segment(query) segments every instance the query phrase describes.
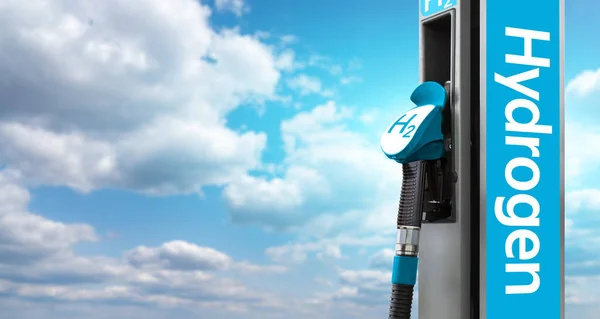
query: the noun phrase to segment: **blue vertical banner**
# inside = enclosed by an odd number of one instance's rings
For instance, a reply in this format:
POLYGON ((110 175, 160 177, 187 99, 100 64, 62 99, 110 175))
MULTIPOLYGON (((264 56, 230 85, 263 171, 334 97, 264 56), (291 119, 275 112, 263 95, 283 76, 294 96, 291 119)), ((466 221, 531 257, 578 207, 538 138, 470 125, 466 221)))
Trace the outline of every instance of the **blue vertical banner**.
POLYGON ((483 127, 485 131, 485 302, 485 319, 529 319, 534 318, 563 319, 563 282, 562 278, 563 210, 562 206, 563 164, 561 152, 563 131, 562 120, 562 43, 563 13, 562 0, 487 0, 482 7, 482 24, 484 35, 485 55, 481 58, 485 65, 485 111, 483 127))

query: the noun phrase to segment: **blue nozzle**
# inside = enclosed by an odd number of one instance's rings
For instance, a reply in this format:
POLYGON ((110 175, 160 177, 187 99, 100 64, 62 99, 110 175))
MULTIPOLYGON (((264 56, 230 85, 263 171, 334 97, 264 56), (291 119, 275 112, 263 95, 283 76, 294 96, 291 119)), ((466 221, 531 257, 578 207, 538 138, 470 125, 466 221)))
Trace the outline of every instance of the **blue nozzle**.
POLYGON ((442 111, 446 101, 446 90, 439 84, 435 82, 424 82, 415 89, 411 95, 410 99, 417 106, 400 116, 386 131, 381 138, 381 149, 387 157, 401 163, 407 163, 420 160, 431 160, 438 159, 444 156, 443 137, 442 130, 442 111))
POLYGON ((414 104, 418 106, 429 105, 433 105, 443 107, 446 101, 446 91, 441 85, 436 82, 424 82, 415 89, 411 95, 410 99, 414 104))

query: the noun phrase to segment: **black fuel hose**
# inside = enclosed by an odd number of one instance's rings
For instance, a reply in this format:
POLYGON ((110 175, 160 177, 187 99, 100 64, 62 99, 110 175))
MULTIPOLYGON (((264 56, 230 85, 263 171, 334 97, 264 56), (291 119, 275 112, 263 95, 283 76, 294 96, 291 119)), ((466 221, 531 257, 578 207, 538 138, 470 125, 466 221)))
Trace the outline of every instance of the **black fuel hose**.
POLYGON ((419 233, 422 221, 422 204, 424 180, 425 162, 420 161, 403 164, 403 177, 401 193, 398 210, 397 220, 398 238, 396 246, 396 253, 392 275, 392 290, 389 314, 389 319, 410 319, 413 297, 414 287, 416 283, 416 279, 418 262, 418 245, 419 233))

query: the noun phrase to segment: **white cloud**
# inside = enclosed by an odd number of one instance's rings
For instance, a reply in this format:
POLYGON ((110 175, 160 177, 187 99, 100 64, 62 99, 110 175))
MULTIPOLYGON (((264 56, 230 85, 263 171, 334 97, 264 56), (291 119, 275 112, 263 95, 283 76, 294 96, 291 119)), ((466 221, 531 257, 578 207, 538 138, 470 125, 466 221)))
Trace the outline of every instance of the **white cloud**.
POLYGON ((398 194, 400 188, 401 172, 399 165, 385 158, 380 152, 375 139, 368 139, 364 135, 349 129, 345 123, 354 116, 353 109, 338 106, 332 101, 308 111, 300 113, 281 124, 282 138, 284 142, 286 171, 281 177, 270 178, 249 176, 238 179, 227 186, 224 191, 224 196, 228 203, 233 220, 240 222, 252 222, 267 226, 286 229, 306 225, 305 229, 311 234, 319 237, 337 233, 344 230, 355 231, 357 226, 375 231, 379 231, 392 223, 398 194))
POLYGON ((369 309, 371 313, 376 313, 381 316, 385 315, 389 308, 389 304, 391 289, 391 272, 387 271, 371 270, 349 270, 341 269, 338 274, 340 287, 337 290, 324 296, 334 304, 343 305, 352 305, 355 307, 361 307, 365 309, 369 309))
MULTIPOLYGON (((392 286, 391 281, 392 272, 388 270, 382 270, 366 269, 354 270, 340 269, 338 274, 341 287, 333 293, 325 296, 327 298, 332 300, 334 304, 355 305, 369 309, 371 313, 376 313, 381 317, 388 314, 392 286)), ((412 311, 411 317, 418 318, 418 283, 414 288, 413 294, 412 311)))
POLYGON ((359 58, 353 58, 349 61, 345 67, 339 64, 335 63, 332 58, 318 54, 311 54, 308 58, 306 64, 309 66, 317 68, 325 71, 334 76, 341 76, 344 72, 349 71, 356 71, 363 67, 359 58))
POLYGON ((233 12, 234 14, 238 16, 242 16, 243 14, 248 13, 250 9, 249 8, 246 4, 244 0, 215 0, 215 7, 220 11, 225 11, 225 10, 233 12))
POLYGON ((125 253, 122 259, 104 256, 80 256, 73 251, 76 244, 97 239, 94 228, 85 224, 67 224, 47 219, 26 210, 31 194, 18 183, 18 176, 9 171, 0 171, 0 193, 3 199, 0 204, 0 291, 7 297, 17 297, 21 300, 50 300, 54 302, 95 302, 177 307, 191 311, 198 308, 231 311, 252 311, 260 313, 262 308, 278 308, 278 298, 264 291, 250 287, 236 279, 234 275, 273 275, 287 271, 286 267, 279 265, 262 265, 242 260, 237 260, 218 250, 179 240, 167 242, 157 247, 139 246, 125 253))
MULTIPOLYGON (((566 128, 566 186, 568 191, 566 195, 566 213, 568 217, 565 221, 566 233, 565 243, 566 249, 566 289, 567 313, 581 318, 595 318, 598 310, 596 298, 593 297, 598 285, 597 281, 600 274, 600 256, 595 248, 600 244, 600 236, 596 233, 600 223, 600 216, 597 212, 600 208, 599 196, 600 192, 596 187, 600 158, 600 150, 596 141, 600 138, 600 134, 596 128, 578 123, 569 123, 566 128)), ((590 93, 589 88, 579 87, 579 94, 590 93)), ((573 90, 575 84, 571 84, 571 89, 573 90)))
POLYGON ((335 75, 340 75, 343 71, 343 67, 339 65, 335 64, 337 65, 332 65, 329 69, 329 71, 332 75, 337 76, 335 75))
POLYGON ((285 49, 280 53, 276 62, 276 66, 280 69, 284 71, 288 71, 288 72, 303 68, 305 66, 296 60, 295 52, 291 49, 287 48, 289 49, 285 49))
MULTIPOLYGON (((600 246, 600 237, 596 231, 600 225, 600 204, 598 197, 600 194, 600 190, 593 187, 578 189, 567 192, 565 200, 566 202, 566 213, 567 217, 565 221, 566 232, 567 260, 575 260, 579 262, 596 262, 600 256, 596 254, 594 247, 600 246)), ((600 267, 597 268, 600 272, 600 267)))
POLYGON ((304 196, 301 192, 304 187, 309 187, 314 184, 318 186, 311 191, 317 191, 320 187, 325 194, 329 190, 322 184, 323 180, 321 176, 314 170, 307 168, 294 166, 287 170, 285 179, 275 178, 269 181, 260 178, 249 176, 243 176, 233 183, 227 186, 224 193, 232 208, 238 208, 251 207, 254 214, 261 214, 274 207, 281 211, 280 214, 284 215, 286 210, 293 210, 305 202, 304 196))
MULTIPOLYGON (((597 234, 597 230, 600 226, 599 201, 600 192, 595 186, 600 164, 600 150, 595 141, 600 139, 600 132, 594 127, 577 122, 568 122, 566 126, 565 141, 566 152, 565 157, 565 170, 567 191, 565 200, 567 217, 565 221, 566 235, 565 242, 566 252, 565 256, 566 288, 567 313, 584 318, 592 318, 591 313, 597 312, 597 301, 592 297, 597 289, 597 278, 600 273, 599 255, 594 247, 600 246, 600 238, 597 234)), ((593 72, 588 71, 582 73, 568 84, 567 90, 571 93, 582 96, 590 93, 594 90, 596 85, 593 72)))
POLYGON ((400 165, 389 160, 381 154, 377 145, 377 136, 361 134, 349 129, 346 125, 354 116, 355 110, 328 102, 309 111, 300 113, 281 124, 282 138, 284 142, 286 171, 278 178, 246 176, 228 185, 223 194, 234 222, 257 224, 264 227, 298 232, 300 236, 297 242, 269 247, 265 253, 273 260, 279 262, 297 263, 305 261, 311 255, 318 259, 333 260, 343 258, 342 250, 346 247, 353 249, 364 247, 380 247, 394 242, 396 212, 401 180, 400 165))
POLYGON ((574 186, 581 184, 581 181, 592 174, 596 173, 600 167, 600 143, 596 142, 600 140, 600 129, 575 122, 571 122, 566 124, 565 139, 565 176, 569 185, 574 186))
POLYGON ((345 76, 340 78, 340 82, 342 85, 346 85, 354 83, 359 82, 362 80, 360 77, 354 76, 345 76))
POLYGON ((335 245, 329 244, 331 245, 326 245, 322 251, 316 254, 316 257, 320 260, 326 261, 331 260, 338 260, 343 258, 344 257, 342 254, 341 249, 339 245, 335 245))
POLYGON ((597 230, 600 225, 599 205, 598 198, 600 191, 591 185, 590 187, 572 190, 566 194, 566 212, 568 217, 565 221, 566 234, 565 245, 566 299, 569 315, 578 314, 585 318, 592 318, 591 313, 598 310, 597 306, 598 302, 595 291, 597 291, 598 281, 600 277, 600 256, 596 247, 600 244, 600 237, 597 230))
POLYGON ((307 252, 317 250, 320 248, 318 244, 312 243, 306 244, 292 244, 284 245, 280 246, 270 247, 265 250, 265 254, 270 257, 273 261, 281 263, 297 263, 305 261, 307 257, 307 252))
POLYGON ((372 268, 381 269, 391 269, 393 258, 395 256, 395 252, 393 249, 385 248, 372 255, 369 259, 369 263, 372 268))
MULTIPOLYGON (((394 242, 394 236, 389 234, 378 234, 373 232, 373 230, 366 231, 359 226, 357 230, 356 224, 360 224, 360 220, 355 218, 355 223, 348 229, 337 234, 328 236, 317 240, 301 242, 301 241, 270 247, 265 250, 265 254, 271 258, 274 262, 283 263, 300 263, 305 261, 312 254, 318 259, 322 259, 333 252, 335 254, 326 259, 343 259, 343 255, 340 254, 343 247, 351 247, 355 249, 363 247, 381 247, 394 242)), ((307 231, 304 230, 306 236, 307 231)))
POLYGON ((97 234, 89 225, 81 224, 66 224, 49 220, 38 215, 32 214, 27 211, 30 195, 27 190, 15 184, 18 177, 10 171, 0 171, 0 261, 17 265, 27 265, 50 256, 67 254, 71 245, 83 241, 97 241, 97 234))
POLYGON ((567 207, 566 211, 568 215, 574 214, 583 209, 587 210, 596 211, 600 211, 600 189, 581 189, 568 192, 565 199, 567 207))
POLYGON ((289 270, 286 266, 280 265, 259 265, 246 261, 240 261, 242 262, 237 262, 232 265, 232 269, 233 269, 243 274, 255 274, 259 273, 274 274, 287 272, 289 270))
POLYGON ((0 6, 0 40, 4 44, 0 56, 0 94, 6 107, 0 109, 3 120, 0 124, 0 160, 9 167, 21 170, 26 181, 36 184, 65 185, 84 191, 105 187, 125 188, 153 193, 199 192, 204 184, 222 184, 243 173, 260 165, 260 156, 266 142, 265 134, 257 132, 237 133, 225 126, 225 116, 242 103, 260 103, 267 99, 278 99, 275 90, 280 78, 280 70, 289 64, 289 58, 279 56, 257 36, 240 34, 237 29, 216 31, 209 25, 210 9, 194 0, 178 0, 170 1, 150 0, 127 2, 110 0, 90 3, 84 1, 70 2, 68 6, 56 1, 12 2, 0 6))
MULTIPOLYGON (((255 186, 253 177, 245 175, 249 169, 266 167, 259 158, 267 142, 264 133, 250 131, 236 132, 226 127, 226 116, 241 104, 258 103, 279 98, 276 93, 282 71, 289 71, 299 66, 292 50, 277 51, 261 42, 265 34, 244 35, 237 29, 216 31, 210 27, 210 9, 193 0, 123 2, 112 0, 97 3, 44 1, 12 2, 0 6, 0 40, 4 44, 0 56, 0 93, 6 106, 0 110, 3 119, 0 125, 0 162, 19 172, 13 181, 1 184, 0 198, 11 196, 1 203, 0 289, 6 298, 16 298, 21 305, 41 300, 50 302, 67 314, 74 307, 94 304, 92 316, 109 305, 173 307, 214 317, 224 317, 222 311, 243 312, 247 318, 279 317, 285 310, 307 318, 340 318, 335 309, 328 309, 330 305, 294 297, 292 302, 251 281, 257 275, 275 275, 289 270, 286 266, 238 260, 223 252, 180 240, 171 241, 154 247, 138 246, 124 253, 123 257, 79 255, 76 248, 78 244, 101 240, 91 225, 53 221, 28 211, 29 192, 22 185, 65 185, 84 192, 111 187, 161 194, 200 191, 203 185, 226 185, 241 175, 248 178, 233 186, 255 186)), ((319 198, 331 208, 325 197, 330 195, 329 181, 319 174, 313 160, 327 162, 327 157, 310 159, 305 146, 321 135, 319 125, 342 127, 336 111, 325 109, 314 114, 330 118, 323 124, 304 117, 286 127, 287 148, 305 153, 296 165, 287 165, 279 186, 267 179, 264 187, 253 189, 258 195, 267 194, 263 200, 242 195, 229 203, 240 208, 272 204, 278 196, 293 196, 297 189, 299 202, 292 202, 290 215, 298 217, 309 199, 319 198), (314 123, 309 140, 302 139, 302 123, 314 123)), ((318 256, 324 259, 343 258, 341 247, 334 242, 319 242, 318 256)), ((354 134, 344 134, 339 140, 324 139, 326 144, 353 138, 354 134)), ((354 166, 359 160, 345 160, 354 166)), ((339 242, 347 242, 358 239, 347 238, 339 242)), ((318 208, 308 219, 322 211, 318 208)), ((334 172, 339 180, 343 172, 334 172)), ((320 94, 330 94, 321 87, 320 94)))
POLYGON ((2 149, 1 157, 6 162, 15 164, 25 176, 29 176, 32 182, 65 185, 85 191, 90 190, 96 183, 113 178, 116 170, 116 149, 108 143, 88 138, 84 135, 73 132, 71 133, 58 134, 39 127, 12 122, 14 123, 0 123, 0 145, 2 149))
POLYGON ((329 67, 329 66, 325 64, 327 63, 331 60, 329 58, 318 54, 311 54, 308 59, 308 63, 310 66, 321 67, 325 66, 329 67))
POLYGON ((568 93, 572 93, 579 96, 584 96, 589 94, 600 88, 600 68, 595 70, 585 70, 578 74, 571 80, 567 83, 566 89, 568 93))
POLYGON ((270 247, 265 250, 265 254, 274 262, 286 264, 291 264, 304 262, 308 257, 308 253, 315 253, 316 258, 322 261, 335 261, 343 258, 340 245, 337 242, 330 240, 325 241, 304 243, 296 243, 270 247))
POLYGON ((247 261, 236 261, 230 256, 222 252, 210 247, 199 246, 193 243, 180 240, 176 240, 167 242, 158 247, 153 247, 139 246, 125 253, 125 260, 131 265, 138 268, 147 270, 166 269, 178 271, 205 271, 228 270, 236 270, 248 273, 272 272, 271 273, 285 272, 288 269, 279 265, 257 265, 247 261))
POLYGON ((386 290, 391 289, 391 271, 367 270, 345 270, 340 273, 340 279, 343 284, 348 285, 355 286, 361 289, 370 290, 386 290))
POLYGON ((281 42, 284 44, 290 44, 294 43, 298 41, 298 38, 294 35, 288 34, 280 37, 281 42))
POLYGON ((191 243, 183 241, 174 241, 162 244, 162 246, 153 248, 141 246, 137 247, 133 250, 126 253, 126 258, 131 264, 141 268, 152 267, 166 268, 180 270, 215 270, 228 268, 233 261, 231 257, 221 252, 209 247, 201 247, 191 243))
POLYGON ((316 94, 320 94, 323 90, 322 84, 319 78, 311 76, 304 74, 300 74, 288 80, 288 86, 292 89, 298 91, 302 95, 316 94))
POLYGON ((567 288, 566 289, 566 298, 567 303, 572 304, 577 304, 582 305, 586 304, 591 305, 597 305, 600 300, 600 298, 596 292, 597 287, 600 282, 600 276, 593 276, 589 277, 566 277, 567 288))
POLYGON ((260 156, 266 142, 266 135, 252 132, 236 133, 218 124, 202 124, 197 121, 174 118, 162 118, 152 122, 116 143, 121 154, 128 156, 122 160, 122 169, 128 173, 129 180, 122 180, 122 184, 134 189, 140 189, 156 193, 173 193, 179 191, 194 191, 195 185, 218 184, 224 184, 239 175, 244 173, 246 169, 260 166, 260 156), (166 130, 170 134, 163 134, 166 130))

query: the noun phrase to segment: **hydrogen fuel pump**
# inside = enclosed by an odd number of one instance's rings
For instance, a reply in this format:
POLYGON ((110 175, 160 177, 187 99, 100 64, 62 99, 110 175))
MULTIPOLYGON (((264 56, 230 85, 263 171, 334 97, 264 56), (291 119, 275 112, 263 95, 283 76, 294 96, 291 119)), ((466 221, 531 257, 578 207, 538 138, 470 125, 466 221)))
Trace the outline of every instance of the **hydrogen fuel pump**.
POLYGON ((423 220, 433 221, 451 217, 451 193, 452 173, 449 158, 445 156, 451 149, 449 119, 450 109, 447 89, 435 82, 425 82, 414 90, 410 99, 416 106, 399 117, 381 137, 381 149, 387 157, 403 165, 403 175, 401 195, 397 218, 397 239, 392 274, 392 291, 389 318, 410 318, 414 286, 416 282, 419 245, 419 234, 423 220))
POLYGON ((478 37, 470 36, 477 28, 475 16, 478 11, 477 1, 445 1, 439 5, 438 1, 420 0, 419 39, 419 76, 421 83, 409 97, 416 106, 398 119, 384 133, 381 140, 381 148, 386 156, 402 165, 403 177, 401 194, 398 212, 396 254, 394 258, 392 277, 392 295, 390 305, 389 318, 410 318, 417 267, 419 274, 419 319, 473 319, 472 314, 479 312, 478 291, 479 276, 478 267, 472 267, 472 263, 478 263, 479 245, 472 245, 471 238, 478 236, 478 188, 472 188, 470 184, 478 183, 479 171, 477 160, 479 138, 476 133, 478 105, 470 102, 479 98, 478 84, 471 78, 477 78, 479 69, 471 67, 477 64, 478 37), (392 133, 399 131, 397 122, 404 122, 414 113, 425 114, 429 120, 411 124, 419 127, 419 135, 414 135, 410 142, 402 135, 392 133), (399 145, 396 149, 387 145, 399 145))
POLYGON ((392 291, 389 318, 410 319, 418 268, 418 319, 564 319, 564 0, 419 0, 419 85, 409 97, 415 106, 395 119, 381 136, 381 149, 386 156, 402 165, 403 178, 397 221, 397 238, 392 270, 392 291))

